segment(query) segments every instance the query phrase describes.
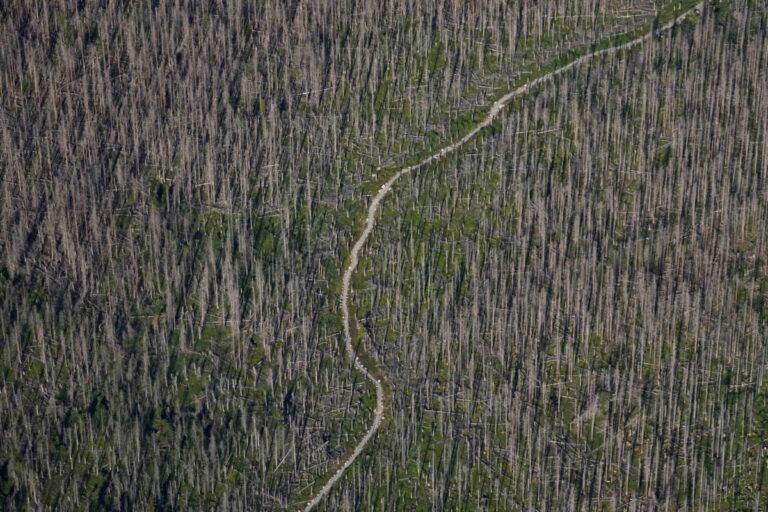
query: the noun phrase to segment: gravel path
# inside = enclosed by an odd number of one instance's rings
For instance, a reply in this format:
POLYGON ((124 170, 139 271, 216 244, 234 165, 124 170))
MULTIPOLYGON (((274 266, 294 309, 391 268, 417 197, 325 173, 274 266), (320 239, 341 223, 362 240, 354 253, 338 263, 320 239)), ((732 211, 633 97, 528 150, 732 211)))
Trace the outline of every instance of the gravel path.
POLYGON ((457 149, 477 135, 479 131, 490 125, 497 116, 512 99, 526 93, 529 89, 549 80, 595 57, 624 50, 641 44, 659 32, 668 30, 694 12, 701 12, 703 1, 693 7, 665 25, 626 43, 596 51, 577 58, 568 64, 523 85, 505 95, 493 103, 487 116, 463 137, 422 160, 418 163, 400 170, 383 184, 370 203, 364 229, 355 243, 350 254, 350 262, 344 271, 340 299, 346 348, 349 358, 354 361, 355 368, 363 374, 376 388, 377 403, 372 424, 352 452, 334 474, 306 505, 305 512, 310 511, 327 495, 346 469, 352 465, 378 430, 384 418, 385 407, 383 385, 355 355, 351 334, 349 306, 349 295, 351 278, 358 264, 360 252, 376 224, 376 215, 384 198, 391 190, 395 182, 404 175, 417 170, 438 160, 457 149))

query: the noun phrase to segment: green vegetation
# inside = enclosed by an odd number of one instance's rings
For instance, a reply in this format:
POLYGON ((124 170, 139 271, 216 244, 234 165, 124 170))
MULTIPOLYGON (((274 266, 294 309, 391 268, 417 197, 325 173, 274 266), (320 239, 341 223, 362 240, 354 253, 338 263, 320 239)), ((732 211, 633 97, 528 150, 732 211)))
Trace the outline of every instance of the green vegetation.
MULTIPOLYGON (((693 4, 524 2, 423 4, 382 2, 284 3, 178 6, 163 2, 49 4, 0 6, 0 216, 0 390, 0 509, 146 510, 279 509, 299 506, 333 472, 370 425, 376 396, 345 358, 338 307, 341 276, 371 196, 388 177, 471 131, 500 96, 591 51, 620 44, 672 19, 693 4)), ((387 385, 387 420, 372 446, 322 505, 327 509, 616 509, 630 501, 658 508, 733 510, 764 505, 768 494, 764 453, 768 295, 763 167, 765 125, 762 86, 765 4, 746 0, 715 4, 644 48, 601 57, 513 100, 503 114, 457 154, 397 182, 353 279, 354 340, 360 356, 387 385)))
MULTIPOLYGON (((358 300, 373 317, 386 319, 368 335, 391 374, 395 409, 391 434, 382 437, 370 452, 400 455, 352 474, 339 496, 363 475, 372 483, 388 478, 401 507, 440 502, 446 509, 523 508, 533 499, 539 508, 564 508, 562 488, 572 489, 581 502, 613 509, 626 494, 694 508, 751 509, 768 495, 764 458, 749 455, 761 452, 761 405, 767 397, 760 368, 766 357, 763 272, 766 263, 764 230, 753 219, 766 217, 765 205, 755 196, 729 217, 721 217, 720 200, 689 184, 731 182, 726 194, 740 197, 755 184, 748 169, 760 163, 753 156, 725 169, 706 164, 718 158, 739 159, 739 148, 725 124, 711 136, 722 143, 703 146, 695 138, 711 124, 703 109, 709 95, 691 97, 679 86, 651 99, 647 91, 664 90, 664 84, 702 80, 695 66, 706 66, 709 55, 701 48, 687 73, 676 66, 677 53, 690 54, 691 39, 679 33, 672 46, 652 47, 652 53, 673 52, 659 69, 654 54, 638 64, 637 52, 603 60, 610 73, 631 77, 620 82, 598 71, 597 85, 586 81, 586 69, 567 79, 575 90, 609 86, 608 94, 567 101, 557 96, 558 87, 544 87, 495 127, 482 133, 483 140, 399 186, 395 198, 385 205, 369 251, 375 256, 358 300), (673 117, 674 129, 689 139, 655 140, 626 114, 635 109, 639 97, 646 103, 644 114, 669 131, 666 104, 684 104, 688 115, 673 117), (586 133, 575 150, 564 151, 564 136, 547 133, 536 120, 546 114, 550 125, 586 133), (695 267, 694 261, 711 261, 718 240, 731 240, 715 280, 703 278, 717 267, 695 267), (689 183, 665 203, 668 183, 689 183), (560 238, 575 242, 565 259, 558 252, 560 238), (646 472, 678 467, 672 479, 646 472), (415 470, 424 459, 441 461, 419 472, 415 470), (433 446, 437 431, 454 433, 433 446), (554 188, 552 168, 565 168, 554 188), (393 297, 401 298, 405 308, 392 309, 393 297), (540 474, 562 475, 542 483, 540 474), (726 468, 717 462, 720 456, 733 462, 726 468), (478 490, 491 486, 495 492, 484 496, 478 490), (415 406, 399 397, 417 397, 415 406), (474 217, 467 230, 465 211, 474 217), (449 265, 452 253, 462 263, 449 265), (418 482, 439 484, 428 490, 418 482), (723 436, 740 441, 722 444, 723 436), (739 185, 730 179, 739 171, 739 185)), ((750 40, 741 77, 754 84, 760 37, 750 40)), ((377 487, 358 491, 365 506, 382 506, 377 487)), ((699 31, 729 32, 709 19, 699 31)), ((741 102, 729 110, 755 113, 751 104, 741 102)), ((765 10, 751 22, 762 23, 765 10)))

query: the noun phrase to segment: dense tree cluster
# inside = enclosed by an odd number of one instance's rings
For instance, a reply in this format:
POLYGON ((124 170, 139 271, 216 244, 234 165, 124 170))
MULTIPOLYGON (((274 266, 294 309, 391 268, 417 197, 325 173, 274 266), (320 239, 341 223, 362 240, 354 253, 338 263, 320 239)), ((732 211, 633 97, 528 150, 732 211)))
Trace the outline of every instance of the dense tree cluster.
MULTIPOLYGON (((379 167, 391 168, 431 149, 463 128, 501 91, 567 52, 649 24, 667 5, 650 2, 358 2, 81 2, 61 1, 0 3, 0 417, 0 509, 282 509, 305 498, 370 421, 372 393, 350 369, 339 342, 338 277, 379 167)), ((739 2, 704 12, 703 23, 635 52, 593 63, 530 95, 469 150, 416 177, 396 192, 354 285, 364 338, 391 378, 395 416, 370 452, 371 463, 357 466, 327 505, 353 507, 391 494, 404 501, 422 497, 439 508, 561 505, 560 499, 588 509, 597 498, 615 503, 716 504, 722 484, 735 489, 741 474, 757 480, 739 499, 762 499, 764 458, 741 464, 768 422, 762 386, 768 282, 765 266, 765 91, 765 5, 739 2)))
POLYGON ((393 385, 394 417, 390 431, 336 493, 333 506, 383 505, 394 496, 400 509, 414 503, 446 510, 619 510, 760 510, 768 506, 768 257, 768 116, 768 94, 763 83, 768 65, 768 8, 748 3, 731 12, 709 7, 701 20, 687 22, 665 38, 623 54, 590 62, 532 93, 486 135, 457 156, 402 182, 383 214, 358 279, 356 303, 369 345, 373 346, 393 385))

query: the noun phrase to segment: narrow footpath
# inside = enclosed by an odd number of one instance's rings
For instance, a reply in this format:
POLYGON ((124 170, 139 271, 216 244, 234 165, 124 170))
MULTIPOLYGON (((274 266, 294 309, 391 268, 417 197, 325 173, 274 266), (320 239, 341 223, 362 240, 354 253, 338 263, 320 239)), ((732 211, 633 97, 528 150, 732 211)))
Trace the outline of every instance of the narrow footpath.
POLYGON ((328 481, 311 498, 304 509, 307 512, 314 508, 330 491, 343 474, 358 458, 381 425, 385 415, 385 397, 383 385, 378 377, 356 357, 351 334, 349 304, 349 295, 351 279, 359 260, 360 252, 376 224, 376 215, 384 198, 391 190, 395 182, 404 175, 413 172, 438 160, 459 148, 474 137, 484 128, 490 125, 497 116, 512 99, 526 93, 532 88, 557 76, 595 57, 628 49, 641 44, 660 32, 667 31, 693 13, 701 12, 704 2, 700 2, 666 24, 628 42, 589 53, 579 57, 559 68, 528 82, 505 95, 493 103, 486 117, 461 138, 415 164, 402 169, 385 182, 370 202, 364 229, 355 243, 350 254, 350 261, 344 272, 340 296, 344 335, 347 355, 354 363, 355 368, 367 378, 375 387, 377 399, 373 422, 363 437, 328 481))

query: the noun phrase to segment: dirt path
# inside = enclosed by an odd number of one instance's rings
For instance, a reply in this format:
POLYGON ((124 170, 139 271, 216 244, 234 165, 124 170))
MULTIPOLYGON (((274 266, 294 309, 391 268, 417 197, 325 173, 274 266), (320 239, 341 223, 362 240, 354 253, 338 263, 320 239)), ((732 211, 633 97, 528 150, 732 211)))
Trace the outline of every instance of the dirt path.
POLYGON ((351 278, 358 264, 360 252, 376 224, 376 215, 384 198, 390 191, 393 185, 400 177, 438 160, 457 149, 470 140, 481 130, 491 124, 496 117, 512 99, 525 93, 531 88, 564 73, 574 67, 600 55, 616 52, 636 46, 651 38, 656 33, 668 30, 694 12, 702 10, 702 1, 665 25, 649 32, 642 36, 617 46, 607 48, 584 55, 561 67, 521 86, 494 102, 485 118, 464 136, 418 163, 400 170, 383 184, 370 203, 364 229, 355 243, 350 254, 350 262, 344 271, 340 299, 346 350, 350 359, 354 361, 355 368, 363 374, 375 387, 377 399, 373 422, 364 436, 355 447, 352 452, 334 474, 307 504, 304 510, 308 512, 322 500, 341 477, 345 470, 351 466, 363 451, 370 440, 378 430, 384 418, 384 390, 380 381, 355 355, 350 328, 349 295, 351 278))

